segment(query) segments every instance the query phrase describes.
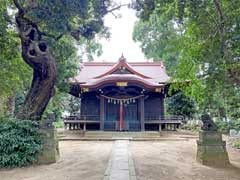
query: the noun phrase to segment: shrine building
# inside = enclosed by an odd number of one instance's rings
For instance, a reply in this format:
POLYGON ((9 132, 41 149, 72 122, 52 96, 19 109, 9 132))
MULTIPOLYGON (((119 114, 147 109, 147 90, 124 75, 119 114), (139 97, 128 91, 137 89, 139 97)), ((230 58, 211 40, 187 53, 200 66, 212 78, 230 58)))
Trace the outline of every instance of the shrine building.
POLYGON ((95 130, 114 131, 142 131, 149 130, 176 129, 181 122, 181 119, 174 117, 166 117, 164 114, 164 99, 167 95, 170 77, 166 73, 165 67, 162 62, 129 62, 122 56, 117 63, 107 62, 86 62, 82 64, 80 72, 77 76, 71 79, 71 87, 70 94, 79 98, 80 112, 65 118, 65 127, 71 129, 95 130))

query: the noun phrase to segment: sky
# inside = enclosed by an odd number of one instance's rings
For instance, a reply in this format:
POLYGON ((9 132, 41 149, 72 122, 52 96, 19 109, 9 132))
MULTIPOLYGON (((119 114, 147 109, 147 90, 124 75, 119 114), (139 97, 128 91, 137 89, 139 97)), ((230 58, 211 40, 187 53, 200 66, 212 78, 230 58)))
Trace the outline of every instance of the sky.
MULTIPOLYGON (((141 45, 139 43, 135 43, 132 39, 132 35, 134 24, 137 20, 137 18, 135 15, 135 11, 125 6, 126 7, 122 7, 119 11, 116 11, 116 14, 121 14, 121 18, 115 18, 114 15, 110 14, 107 15, 104 20, 106 26, 110 27, 110 31, 111 35, 110 40, 103 39, 99 40, 102 45, 103 54, 99 57, 94 57, 94 61, 98 61, 115 62, 120 58, 123 53, 124 56, 128 62, 142 62, 147 61, 143 54, 139 45, 141 45)), ((132 1, 130 0, 114 0, 116 1, 121 3, 122 4, 129 3, 132 1)))

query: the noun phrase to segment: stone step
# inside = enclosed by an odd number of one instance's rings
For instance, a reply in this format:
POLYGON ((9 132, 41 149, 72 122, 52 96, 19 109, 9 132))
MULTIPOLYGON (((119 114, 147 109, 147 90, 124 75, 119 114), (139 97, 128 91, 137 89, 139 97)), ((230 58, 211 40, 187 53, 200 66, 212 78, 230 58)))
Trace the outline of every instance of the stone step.
POLYGON ((67 130, 60 133, 58 133, 58 137, 59 141, 110 141, 121 140, 140 141, 184 141, 190 139, 188 136, 179 137, 175 136, 166 136, 166 134, 162 136, 161 137, 160 132, 153 131, 137 132, 114 132, 94 131, 89 131, 85 132, 81 131, 70 131, 67 130))
POLYGON ((187 141, 190 139, 186 138, 160 138, 162 137, 154 138, 137 138, 127 137, 105 138, 100 137, 96 138, 84 137, 63 137, 59 138, 59 141, 112 141, 121 140, 138 141, 187 141))
POLYGON ((160 133, 158 132, 151 132, 153 131, 147 132, 103 132, 97 131, 99 132, 95 131, 89 131, 84 134, 84 137, 133 137, 131 138, 138 137, 156 137, 154 138, 160 137, 160 133))

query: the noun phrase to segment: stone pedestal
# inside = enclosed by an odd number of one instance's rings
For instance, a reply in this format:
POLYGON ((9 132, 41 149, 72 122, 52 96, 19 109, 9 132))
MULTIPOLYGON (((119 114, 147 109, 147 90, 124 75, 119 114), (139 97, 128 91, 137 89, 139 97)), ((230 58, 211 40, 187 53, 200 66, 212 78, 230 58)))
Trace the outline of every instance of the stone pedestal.
POLYGON ((201 130, 199 133, 199 139, 197 142, 197 161, 204 165, 210 166, 223 167, 227 166, 230 164, 228 154, 226 148, 226 142, 222 140, 222 135, 220 132, 214 131, 205 131, 201 130))
POLYGON ((43 147, 42 152, 39 153, 36 164, 46 164, 55 163, 57 160, 59 156, 59 149, 57 137, 57 131, 54 129, 40 129, 39 132, 42 138, 43 142, 43 147))

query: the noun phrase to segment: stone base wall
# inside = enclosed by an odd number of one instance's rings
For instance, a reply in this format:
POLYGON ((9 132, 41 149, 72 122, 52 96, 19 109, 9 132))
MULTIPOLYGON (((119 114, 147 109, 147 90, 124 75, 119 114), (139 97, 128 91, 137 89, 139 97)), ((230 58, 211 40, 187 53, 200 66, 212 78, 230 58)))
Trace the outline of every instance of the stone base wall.
POLYGON ((39 153, 36 164, 46 164, 55 163, 59 157, 59 147, 57 137, 57 131, 54 129, 40 129, 39 132, 42 137, 43 141, 43 147, 42 152, 39 153))
POLYGON ((197 161, 204 165, 222 167, 224 167, 229 165, 229 159, 228 154, 226 149, 226 145, 225 141, 222 140, 222 134, 218 132, 214 131, 200 131, 199 134, 199 139, 197 142, 197 161))

